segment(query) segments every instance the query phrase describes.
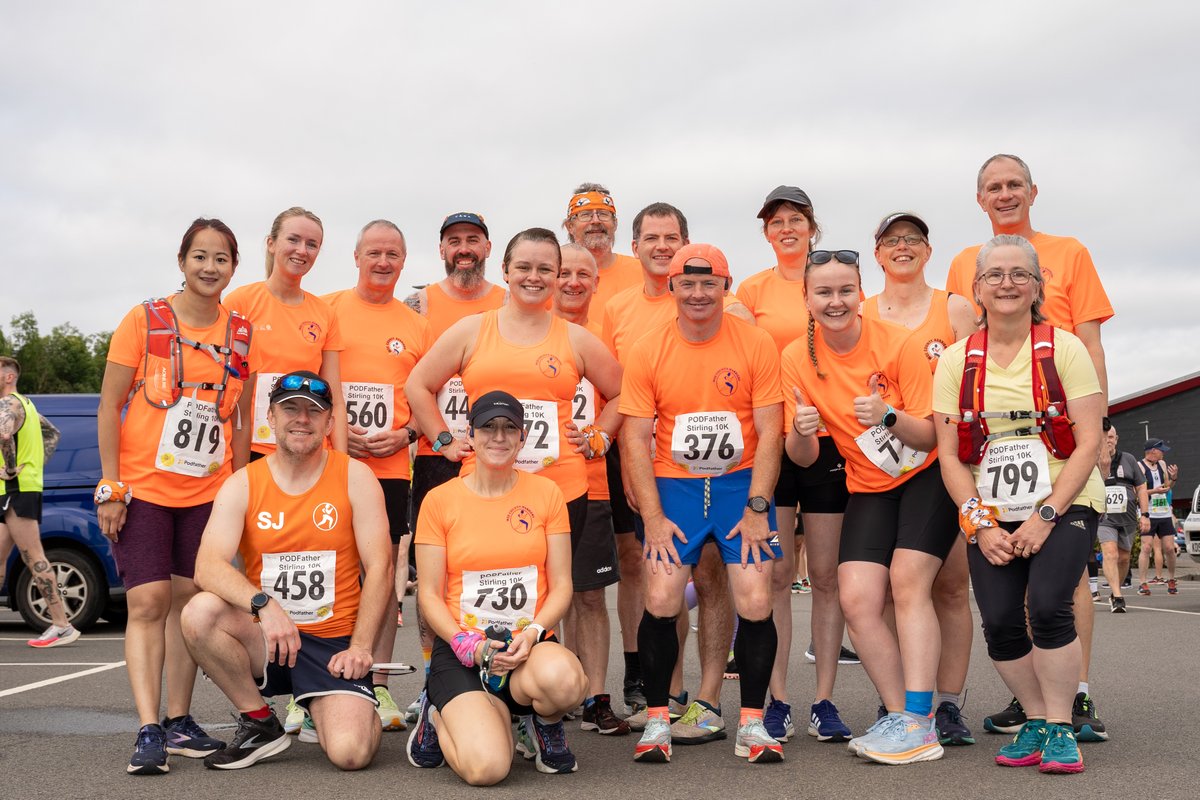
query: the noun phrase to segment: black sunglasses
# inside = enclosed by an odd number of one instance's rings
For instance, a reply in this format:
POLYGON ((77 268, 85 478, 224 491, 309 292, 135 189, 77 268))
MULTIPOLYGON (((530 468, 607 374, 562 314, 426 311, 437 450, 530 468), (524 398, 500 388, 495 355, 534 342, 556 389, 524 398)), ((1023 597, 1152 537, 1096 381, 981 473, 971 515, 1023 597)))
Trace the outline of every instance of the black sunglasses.
POLYGON ((859 252, 851 250, 838 250, 834 251, 826 250, 814 250, 809 253, 808 261, 812 264, 819 265, 828 263, 833 260, 837 260, 840 263, 848 265, 859 265, 859 252))

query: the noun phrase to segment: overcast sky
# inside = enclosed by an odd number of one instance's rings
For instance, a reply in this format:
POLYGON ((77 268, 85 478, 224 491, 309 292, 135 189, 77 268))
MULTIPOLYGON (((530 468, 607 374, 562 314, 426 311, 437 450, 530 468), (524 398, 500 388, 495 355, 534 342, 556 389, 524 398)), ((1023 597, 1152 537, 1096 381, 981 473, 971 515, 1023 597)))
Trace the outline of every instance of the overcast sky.
POLYGON ((495 246, 488 274, 497 279, 502 248, 513 233, 534 224, 559 229, 572 186, 589 179, 612 189, 620 217, 617 250, 629 253, 630 221, 650 201, 671 201, 688 215, 693 241, 712 241, 728 254, 736 281, 775 263, 754 217, 766 193, 780 182, 805 187, 826 233, 822 246, 862 250, 867 293, 883 286, 871 253, 873 226, 890 210, 914 209, 931 225, 930 282, 940 287, 953 254, 990 236, 987 218, 975 203, 975 173, 989 154, 1012 151, 1028 160, 1040 192, 1032 214, 1035 229, 1077 237, 1089 247, 1117 313, 1103 328, 1113 398, 1200 369, 1200 272, 1196 260, 1200 72, 1194 54, 1200 28, 1200 5, 1184 2, 760 3, 640 2, 545 2, 380 4, 352 3, 5 3, 0 16, 0 320, 34 310, 44 331, 67 321, 86 333, 111 329, 134 303, 179 287, 175 255, 185 227, 199 215, 224 218, 238 236, 243 258, 231 287, 263 279, 263 240, 274 215, 292 204, 311 208, 325 222, 324 248, 304 287, 319 294, 353 285, 353 239, 364 221, 389 217, 407 233, 410 252, 399 292, 445 275, 437 253, 437 227, 448 212, 473 209, 487 216, 495 246))

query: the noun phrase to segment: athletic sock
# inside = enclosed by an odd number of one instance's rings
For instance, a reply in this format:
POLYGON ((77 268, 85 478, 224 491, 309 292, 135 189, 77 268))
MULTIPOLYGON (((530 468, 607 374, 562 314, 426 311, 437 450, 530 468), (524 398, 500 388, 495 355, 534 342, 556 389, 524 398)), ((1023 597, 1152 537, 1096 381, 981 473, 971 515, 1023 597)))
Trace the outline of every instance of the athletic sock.
POLYGON ((1089 694, 1089 683, 1085 681, 1078 682, 1077 693, 1089 694))
POLYGON ((269 705, 264 704, 261 708, 246 713, 247 716, 253 719, 261 721, 266 719, 273 715, 269 705))
POLYGON ((743 726, 749 721, 755 719, 762 720, 764 711, 761 707, 757 708, 749 708, 743 707, 740 712, 739 721, 739 727, 743 726))
POLYGON ((939 691, 935 693, 934 706, 939 706, 945 702, 950 702, 961 709, 965 701, 965 693, 957 694, 939 691))
POLYGON ((585 709, 590 709, 595 705, 596 701, 596 696, 592 696, 585 698, 583 705, 585 709))
POLYGON ((734 645, 734 652, 740 675, 740 697, 742 709, 763 709, 778 645, 777 632, 773 620, 773 616, 769 614, 765 619, 751 621, 737 615, 738 632, 734 645))
POLYGON ((921 692, 906 691, 905 696, 904 711, 915 716, 922 717, 928 717, 932 710, 933 691, 921 692))
POLYGON ((645 610, 638 631, 638 649, 643 659, 642 682, 649 709, 666 708, 668 704, 670 679, 678 656, 679 648, 678 636, 675 627, 677 616, 657 617, 645 610))

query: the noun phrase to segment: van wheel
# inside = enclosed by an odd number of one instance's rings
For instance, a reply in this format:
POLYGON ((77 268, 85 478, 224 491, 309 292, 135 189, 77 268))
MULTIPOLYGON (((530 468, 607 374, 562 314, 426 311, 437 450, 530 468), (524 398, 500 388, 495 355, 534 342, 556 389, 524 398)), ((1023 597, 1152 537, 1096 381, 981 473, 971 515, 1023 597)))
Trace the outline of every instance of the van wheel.
MULTIPOLYGON (((107 603, 107 587, 95 566, 86 556, 69 549, 53 549, 46 552, 46 556, 56 574, 58 586, 64 597, 68 619, 76 628, 85 629, 94 623, 107 603)), ((18 579, 16 589, 16 599, 17 609, 27 624, 40 632, 51 624, 46 602, 34 585, 31 571, 23 569, 18 579)))

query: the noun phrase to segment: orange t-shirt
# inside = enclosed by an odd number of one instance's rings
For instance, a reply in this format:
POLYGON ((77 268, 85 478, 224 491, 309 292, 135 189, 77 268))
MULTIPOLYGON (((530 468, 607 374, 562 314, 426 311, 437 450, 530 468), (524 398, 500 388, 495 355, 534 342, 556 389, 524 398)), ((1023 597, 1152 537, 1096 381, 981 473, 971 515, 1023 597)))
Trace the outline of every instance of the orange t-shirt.
MULTIPOLYGON (((670 292, 653 298, 646 294, 643 286, 635 286, 624 290, 613 297, 603 310, 601 339, 622 366, 626 366, 630 350, 635 342, 649 331, 676 317, 676 305, 670 292)), ((593 306, 590 316, 596 313, 593 306)))
POLYGON ((796 339, 806 337, 808 317, 803 280, 787 280, 774 267, 756 273, 741 283, 736 292, 736 296, 753 314, 757 326, 770 333, 779 352, 796 339))
POLYGON ((922 418, 932 415, 932 373, 919 340, 905 328, 888 322, 863 317, 861 339, 849 353, 837 355, 825 343, 822 329, 818 326, 815 336, 815 350, 824 379, 819 378, 810 360, 806 339, 799 339, 787 347, 782 355, 782 383, 785 388, 784 431, 791 427, 797 404, 791 387, 798 387, 807 401, 818 408, 824 428, 828 429, 845 460, 848 490, 852 493, 878 493, 902 484, 918 472, 936 463, 936 447, 918 465, 908 459, 915 451, 905 448, 880 425, 870 430, 858 422, 853 409, 853 398, 866 395, 874 377, 884 402, 915 417, 922 418), (894 477, 873 461, 889 452, 893 455, 899 474, 894 477))
POLYGON ((634 286, 641 286, 643 282, 643 274, 641 262, 635 257, 628 255, 614 254, 614 261, 609 267, 599 271, 599 284, 590 304, 589 316, 602 321, 604 310, 610 299, 622 291, 634 286))
MULTIPOLYGON (((127 313, 112 336, 106 360, 135 370, 136 391, 131 397, 120 429, 120 480, 131 483, 138 499, 175 508, 191 507, 212 501, 224 480, 232 473, 232 441, 234 413, 224 424, 217 419, 215 390, 185 388, 179 402, 169 410, 150 406, 140 386, 144 378, 147 341, 147 312, 141 303, 127 313)), ((208 353, 185 346, 181 349, 185 382, 224 382, 227 372, 208 353)), ((224 346, 230 313, 222 306, 215 324, 201 329, 191 328, 177 321, 182 336, 197 342, 224 346)), ((263 351, 254 336, 248 358, 252 374, 258 366, 258 354, 263 351)), ((244 387, 231 379, 227 393, 230 401, 239 397, 244 387)))
POLYGON ((548 536, 570 534, 570 524, 562 492, 555 483, 540 476, 518 471, 516 485, 505 495, 492 498, 480 496, 467 487, 461 476, 431 489, 423 501, 415 535, 415 544, 439 546, 446 550, 446 576, 444 601, 450 614, 464 630, 480 632, 493 623, 515 631, 532 623, 550 590, 546 568, 548 536))
MULTIPOLYGON (((934 289, 934 295, 927 316, 921 324, 912 330, 912 336, 922 343, 922 349, 929 363, 931 372, 936 369, 937 361, 945 348, 956 341, 955 333, 950 318, 948 308, 950 293, 942 290, 934 289)), ((861 305, 861 316, 865 319, 881 320, 878 307, 879 294, 869 298, 861 305)))
POLYGON ((266 459, 261 459, 245 467, 249 486, 249 498, 239 550, 249 581, 276 600, 302 631, 323 638, 350 636, 354 631, 361 594, 361 564, 354 533, 353 514, 348 491, 348 455, 326 449, 327 460, 319 480, 305 493, 298 495, 285 494, 276 484, 266 459))
MULTIPOLYGON (((499 308, 503 305, 506 292, 504 287, 495 284, 483 297, 469 301, 461 301, 449 296, 437 283, 426 286, 425 316, 430 324, 434 341, 451 326, 464 317, 499 308)), ((467 425, 467 415, 466 396, 462 389, 461 377, 455 375, 438 391, 436 398, 437 405, 447 429, 457 436, 464 436, 467 425)), ((431 441, 424 434, 418 441, 417 456, 430 456, 439 455, 432 450, 431 441)))
MULTIPOLYGON (((353 288, 327 295, 322 298, 333 308, 345 345, 340 358, 340 376, 349 424, 367 428, 369 433, 398 429, 409 422, 410 410, 404 390, 404 385, 414 365, 432 347, 433 337, 429 322, 399 300, 392 298, 385 304, 369 303, 362 299, 353 288)), ((405 447, 388 457, 362 459, 377 477, 409 479, 410 475, 409 450, 405 447)))
MULTIPOLYGON (((1077 239, 1036 232, 1030 240, 1037 253, 1045 284, 1045 301, 1042 306, 1042 311, 1052 325, 1073 333, 1078 324, 1091 321, 1105 322, 1114 315, 1113 308, 1100 280, 1089 252, 1077 239)), ((977 315, 981 309, 974 302, 973 284, 976 272, 976 260, 982 244, 963 249, 952 261, 946 283, 947 291, 965 297, 973 303, 977 315)))
POLYGON ((333 311, 321 298, 304 291, 301 304, 294 306, 283 304, 271 294, 265 281, 242 286, 230 292, 225 301, 227 307, 244 315, 254 324, 254 335, 261 357, 254 394, 252 448, 256 452, 267 454, 275 450, 275 439, 266 419, 270 391, 281 376, 291 371, 306 370, 319 374, 324 351, 343 351, 344 346, 333 311))
POLYGON ((656 477, 706 477, 752 468, 758 437, 753 418, 754 409, 782 402, 778 353, 768 332, 726 314, 715 337, 700 343, 685 341, 674 318, 647 333, 632 347, 624 374, 618 408, 627 417, 656 418, 654 468, 656 477))
MULTIPOLYGON (((517 345, 503 338, 499 331, 498 310, 484 312, 474 351, 461 373, 467 398, 477 398, 490 391, 503 390, 516 397, 523 405, 527 435, 517 461, 517 469, 538 473, 556 482, 566 497, 574 500, 587 492, 588 483, 584 458, 567 441, 565 426, 571 420, 579 374, 566 320, 552 316, 549 330, 543 341, 530 345, 517 345)), ((464 460, 462 475, 474 469, 473 455, 464 460)))

